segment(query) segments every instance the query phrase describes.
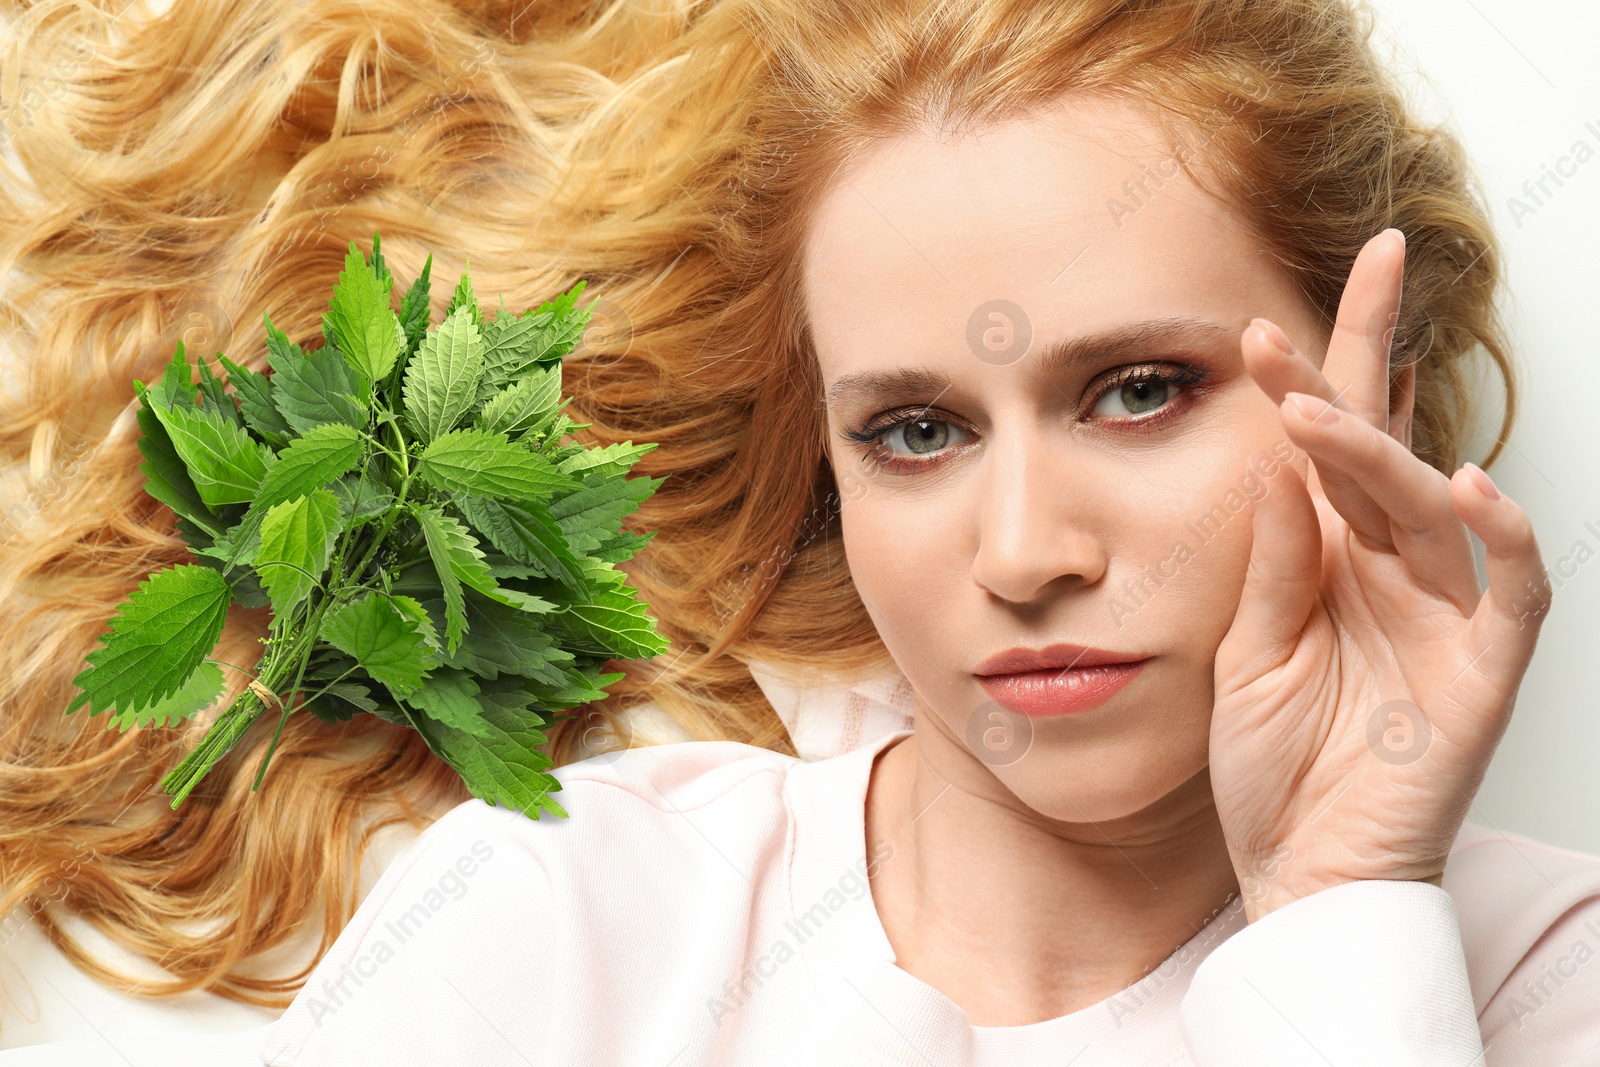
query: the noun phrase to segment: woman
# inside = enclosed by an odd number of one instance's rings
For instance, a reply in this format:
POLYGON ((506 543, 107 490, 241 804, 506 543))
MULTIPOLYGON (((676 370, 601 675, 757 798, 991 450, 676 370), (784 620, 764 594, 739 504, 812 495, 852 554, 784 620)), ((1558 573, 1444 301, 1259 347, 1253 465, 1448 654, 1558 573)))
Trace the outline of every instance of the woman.
MULTIPOLYGON (((1515 852, 1460 830, 1507 719, 1550 598, 1528 518, 1474 466, 1457 467, 1465 359, 1479 345, 1508 369, 1493 306, 1496 247, 1453 141, 1411 122, 1340 2, 1099 3, 718 4, 679 14, 612 7, 564 36, 551 12, 537 57, 490 62, 455 106, 549 138, 565 164, 523 246, 602 283, 628 332, 570 362, 567 386, 596 440, 651 439, 667 483, 640 525, 664 530, 632 571, 664 628, 698 663, 635 666, 618 697, 698 738, 570 763, 559 772, 570 821, 536 821, 471 800, 451 808, 384 874, 263 1042, 265 1063, 1564 1063, 1598 1043, 1599 968, 1550 969, 1542 953, 1600 932, 1600 859, 1544 847, 1550 885, 1519 882, 1515 852), (911 685, 915 722, 825 760, 785 754, 743 661, 843 677, 886 656, 911 685), (584 111, 551 95, 518 112, 501 78, 552 86, 560 73, 604 104, 584 111), (1477 588, 1468 529, 1487 544, 1489 590, 1477 588), (585 85, 572 71, 602 72, 622 87, 585 85)), ((479 136, 499 154, 459 196, 493 229, 530 149, 479 136)), ((196 833, 266 834, 269 823, 244 805, 242 778, 229 795, 169 818, 196 833)), ((343 103, 341 137, 395 128, 396 116, 343 103)), ((436 213, 411 220, 420 240, 459 207, 435 174, 436 213)), ((286 180, 257 225, 284 227, 295 188, 286 180)), ((325 729, 304 725, 279 751, 318 752, 325 729)), ((648 720, 603 710, 614 729, 648 720)))

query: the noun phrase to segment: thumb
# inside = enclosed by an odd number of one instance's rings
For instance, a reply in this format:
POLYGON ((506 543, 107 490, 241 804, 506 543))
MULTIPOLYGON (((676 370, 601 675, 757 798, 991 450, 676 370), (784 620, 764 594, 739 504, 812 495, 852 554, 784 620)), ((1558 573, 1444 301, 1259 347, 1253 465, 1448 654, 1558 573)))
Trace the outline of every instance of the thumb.
POLYGON ((1253 504, 1251 552, 1238 607, 1231 627, 1217 652, 1217 680, 1257 678, 1292 655, 1320 589, 1321 579, 1322 537, 1317 511, 1302 477, 1295 468, 1259 448, 1249 455, 1250 468, 1264 489, 1253 504))

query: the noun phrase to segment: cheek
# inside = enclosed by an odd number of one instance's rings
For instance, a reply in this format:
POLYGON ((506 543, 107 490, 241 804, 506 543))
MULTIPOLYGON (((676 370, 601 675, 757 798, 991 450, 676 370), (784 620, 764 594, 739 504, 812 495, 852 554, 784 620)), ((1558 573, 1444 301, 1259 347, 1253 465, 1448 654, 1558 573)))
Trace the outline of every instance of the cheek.
POLYGON ((1226 450, 1191 452, 1179 478, 1170 468, 1161 479, 1160 505, 1136 510, 1137 527, 1123 527, 1125 551, 1117 552, 1106 596, 1113 637, 1108 643, 1114 647, 1154 647, 1157 642, 1175 642, 1167 651, 1184 656, 1209 657, 1225 635, 1237 608, 1253 540, 1252 519, 1254 504, 1266 490, 1263 475, 1245 461, 1252 448, 1272 448, 1270 439, 1245 444, 1231 439, 1226 450))
POLYGON ((970 582, 970 553, 964 553, 948 507, 924 510, 877 487, 857 500, 846 499, 841 511, 841 534, 852 581, 884 644, 914 683, 917 666, 942 659, 952 631, 961 632, 962 581, 970 582))

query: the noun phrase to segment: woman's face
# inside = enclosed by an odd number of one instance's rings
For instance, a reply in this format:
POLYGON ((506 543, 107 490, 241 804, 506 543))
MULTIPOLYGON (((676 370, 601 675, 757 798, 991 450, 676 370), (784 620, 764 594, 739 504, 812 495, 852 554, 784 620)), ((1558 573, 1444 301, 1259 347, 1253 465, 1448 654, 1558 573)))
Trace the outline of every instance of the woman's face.
POLYGON ((1207 760, 1214 652, 1229 628, 1243 585, 1252 537, 1250 501, 1263 490, 1247 459, 1257 448, 1306 472, 1304 453, 1290 447, 1275 405, 1243 368, 1240 336, 1256 315, 1274 320, 1319 367, 1328 339, 1313 310, 1240 219, 1182 176, 1171 148, 1136 108, 1071 97, 1041 116, 998 124, 954 144, 912 136, 879 146, 842 173, 811 222, 803 285, 827 403, 827 425, 849 570, 880 635, 917 694, 919 754, 960 786, 1062 821, 1099 822, 1139 812, 1186 784, 1198 797, 1207 760), (1025 715, 1009 709, 974 674, 985 659, 1011 648, 1041 649, 1062 642, 1149 658, 1116 694, 1084 711, 1025 715), (878 431, 876 443, 856 443, 842 434, 878 431))

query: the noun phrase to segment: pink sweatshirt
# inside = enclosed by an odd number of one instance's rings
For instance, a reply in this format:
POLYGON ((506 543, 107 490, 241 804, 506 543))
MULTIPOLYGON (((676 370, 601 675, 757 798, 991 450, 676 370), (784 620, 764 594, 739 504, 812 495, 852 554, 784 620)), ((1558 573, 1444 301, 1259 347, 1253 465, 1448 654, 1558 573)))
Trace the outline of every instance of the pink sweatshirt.
POLYGON ((378 1064, 690 1067, 697 1064, 1132 1067, 1138 1066, 1600 1065, 1600 858, 1468 824, 1452 852, 1442 888, 1419 882, 1365 881, 1324 890, 1246 925, 1238 897, 1153 972, 1105 1001, 1048 1021, 1016 1027, 974 1027, 946 996, 899 968, 868 893, 868 867, 889 857, 865 850, 864 798, 872 757, 904 729, 827 758, 805 761, 733 742, 679 742, 573 763, 556 771, 570 818, 536 820, 472 799, 444 815, 389 866, 285 1015, 268 1029, 262 1060, 271 1067, 378 1064))

